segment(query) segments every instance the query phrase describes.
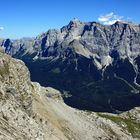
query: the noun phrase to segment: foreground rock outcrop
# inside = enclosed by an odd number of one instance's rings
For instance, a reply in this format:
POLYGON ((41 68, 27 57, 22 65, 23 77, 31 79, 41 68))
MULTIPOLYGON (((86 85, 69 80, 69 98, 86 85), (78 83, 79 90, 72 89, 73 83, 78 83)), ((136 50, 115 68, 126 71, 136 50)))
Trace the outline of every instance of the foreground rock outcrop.
MULTIPOLYGON (((107 140, 111 139, 129 140, 138 139, 139 134, 133 135, 127 128, 127 126, 124 128, 101 113, 93 113, 84 111, 80 111, 69 107, 64 103, 61 97, 60 92, 52 88, 48 87, 41 87, 38 83, 34 83, 30 81, 30 75, 28 70, 23 62, 19 60, 16 60, 5 54, 0 53, 0 139, 3 140, 56 140, 101 140, 99 139, 107 140)), ((125 118, 124 114, 121 116, 116 116, 125 118)), ((136 122, 138 126, 139 126, 139 122, 136 122)))

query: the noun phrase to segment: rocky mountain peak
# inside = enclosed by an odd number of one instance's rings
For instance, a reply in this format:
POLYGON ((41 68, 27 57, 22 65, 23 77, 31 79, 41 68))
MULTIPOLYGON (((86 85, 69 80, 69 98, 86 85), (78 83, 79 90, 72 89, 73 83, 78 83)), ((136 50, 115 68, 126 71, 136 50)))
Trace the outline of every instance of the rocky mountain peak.
POLYGON ((69 24, 77 25, 77 26, 83 23, 78 19, 77 18, 73 18, 70 22, 69 24))
POLYGON ((69 30, 77 28, 81 28, 79 27, 84 26, 84 23, 82 22, 78 19, 75 18, 71 20, 68 25, 65 26, 69 29, 67 30, 69 30))
MULTIPOLYGON (((123 59, 128 58, 134 61, 134 59, 138 56, 139 48, 140 40, 139 42, 140 34, 140 30, 139 25, 134 24, 130 23, 126 23, 125 21, 118 21, 114 24, 110 26, 106 26, 99 24, 95 22, 84 23, 82 22, 78 19, 74 19, 70 21, 70 23, 66 26, 65 26, 60 29, 52 29, 47 32, 40 35, 36 37, 36 39, 25 40, 21 40, 9 41, 9 39, 5 40, 1 44, 1 46, 4 46, 6 52, 10 54, 14 55, 22 49, 23 50, 25 54, 29 52, 30 53, 35 53, 40 55, 41 56, 50 57, 50 53, 52 57, 52 55, 55 54, 55 56, 59 55, 61 51, 61 54, 70 46, 71 42, 75 40, 79 41, 80 45, 81 46, 85 46, 80 49, 85 49, 86 53, 88 50, 88 59, 90 55, 94 58, 96 66, 100 66, 96 62, 95 57, 96 56, 100 57, 101 55, 105 56, 101 58, 101 59, 108 55, 112 54, 112 51, 117 51, 119 57, 123 59)), ((85 56, 85 52, 84 54, 79 54, 85 56)), ((103 66, 99 67, 103 69, 103 66)), ((101 60, 101 62, 103 61, 105 60, 101 60)), ((101 65, 103 64, 98 63, 101 65)), ((113 63, 113 58, 112 61, 113 63)))

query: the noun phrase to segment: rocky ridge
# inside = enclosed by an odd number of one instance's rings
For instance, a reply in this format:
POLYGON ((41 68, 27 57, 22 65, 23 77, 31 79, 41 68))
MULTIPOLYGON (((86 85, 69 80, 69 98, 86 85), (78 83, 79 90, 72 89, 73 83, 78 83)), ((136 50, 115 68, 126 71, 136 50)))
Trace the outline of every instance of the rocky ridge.
POLYGON ((82 22, 77 19, 73 19, 69 24, 65 26, 60 29, 52 29, 47 32, 43 33, 39 35, 35 38, 26 38, 18 40, 11 40, 9 39, 1 40, 0 43, 5 52, 17 58, 21 59, 25 62, 29 69, 31 73, 31 79, 34 81, 38 81, 41 85, 46 86, 50 86, 60 90, 65 96, 65 92, 68 96, 63 100, 69 105, 81 109, 95 111, 111 112, 116 113, 129 110, 135 107, 140 106, 140 93, 139 95, 140 73, 140 27, 138 24, 123 22, 125 21, 119 21, 112 25, 108 26, 102 25, 96 22, 82 22))
POLYGON ((91 22, 85 23, 77 19, 73 19, 69 24, 65 26, 60 29, 52 29, 45 33, 43 33, 38 36, 34 39, 26 38, 18 40, 14 40, 12 41, 9 39, 5 40, 1 40, 1 46, 5 47, 5 52, 14 55, 22 50, 24 51, 24 56, 27 52, 32 54, 36 52, 37 56, 46 57, 66 57, 70 54, 67 52, 72 51, 80 55, 84 56, 88 58, 93 58, 95 64, 98 68, 99 69, 103 69, 103 67, 107 66, 113 62, 115 58, 113 57, 116 57, 112 54, 115 50, 120 58, 123 59, 128 58, 131 63, 135 63, 133 62, 139 55, 139 51, 140 53, 139 47, 140 41, 139 43, 140 26, 132 23, 122 22, 124 21, 118 21, 114 24, 110 26, 101 25, 101 24, 95 22, 91 22))

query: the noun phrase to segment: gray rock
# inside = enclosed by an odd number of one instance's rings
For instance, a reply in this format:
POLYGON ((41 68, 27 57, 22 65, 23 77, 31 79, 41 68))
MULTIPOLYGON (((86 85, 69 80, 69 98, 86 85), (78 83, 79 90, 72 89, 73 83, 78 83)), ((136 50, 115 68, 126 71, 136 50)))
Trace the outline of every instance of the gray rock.
MULTIPOLYGON (((65 26, 60 29, 52 29, 47 32, 42 34, 38 36, 34 39, 30 39, 10 40, 9 39, 2 41, 0 41, 1 46, 4 46, 6 52, 12 55, 16 55, 16 54, 20 53, 20 55, 31 54, 35 53, 41 57, 48 57, 53 56, 57 57, 61 55, 61 56, 65 56, 66 55, 62 55, 65 51, 64 50, 69 47, 74 40, 76 40, 79 42, 79 46, 83 46, 81 50, 85 49, 86 53, 88 50, 88 55, 85 56, 85 52, 79 54, 86 57, 92 56, 93 57, 97 56, 101 58, 101 61, 99 69, 103 68, 104 65, 108 65, 109 62, 105 63, 107 64, 102 64, 104 58, 109 57, 107 56, 111 57, 110 55, 112 51, 116 50, 118 53, 120 59, 124 59, 127 58, 131 60, 133 62, 135 58, 139 56, 140 50, 139 46, 140 44, 140 26, 135 24, 123 22, 119 21, 112 25, 108 26, 102 25, 98 23, 94 22, 85 23, 78 20, 79 19, 74 19, 66 26, 65 26), (105 57, 100 57, 103 56, 105 57)), ((75 50, 75 53, 79 53, 79 51, 75 50)), ((113 58, 112 57, 112 62, 113 62, 113 58)), ((75 46, 71 47, 74 48, 75 46)), ((96 64, 96 59, 95 62, 96 64)))

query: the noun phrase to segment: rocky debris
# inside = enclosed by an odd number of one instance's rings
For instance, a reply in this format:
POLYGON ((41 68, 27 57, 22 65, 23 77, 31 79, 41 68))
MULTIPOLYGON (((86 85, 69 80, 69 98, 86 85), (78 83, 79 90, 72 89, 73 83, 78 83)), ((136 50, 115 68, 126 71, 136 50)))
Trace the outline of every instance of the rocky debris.
POLYGON ((140 123, 140 108, 139 107, 135 107, 135 108, 129 111, 125 112, 119 115, 122 116, 124 118, 125 118, 129 119, 134 120, 138 123, 140 123))
POLYGON ((22 140, 55 140, 67 140, 71 139, 78 140, 91 140, 93 139, 98 140, 102 139, 103 140, 113 139, 120 140, 131 140, 135 139, 127 131, 123 129, 117 124, 112 121, 98 115, 99 114, 81 111, 71 108, 64 104, 63 100, 59 91, 49 87, 48 88, 42 87, 37 83, 30 82, 30 75, 28 70, 23 62, 19 60, 16 60, 5 54, 0 53, 0 140, 13 140, 17 139, 22 140))

